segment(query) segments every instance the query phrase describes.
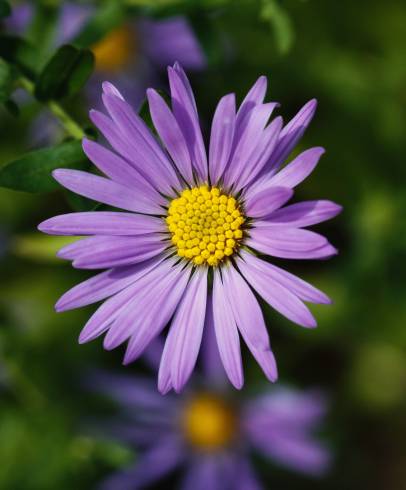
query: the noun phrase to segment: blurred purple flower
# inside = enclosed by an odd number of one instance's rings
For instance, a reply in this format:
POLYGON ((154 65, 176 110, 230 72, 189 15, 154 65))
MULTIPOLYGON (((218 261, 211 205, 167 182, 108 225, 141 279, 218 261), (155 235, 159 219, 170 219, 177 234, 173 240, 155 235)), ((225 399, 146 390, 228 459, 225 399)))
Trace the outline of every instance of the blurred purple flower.
MULTIPOLYGON (((112 82, 120 85, 122 93, 135 107, 139 107, 145 96, 147 86, 160 84, 160 74, 168 65, 178 61, 188 70, 204 70, 207 64, 205 55, 187 19, 181 15, 168 18, 157 20, 141 18, 119 26, 91 47, 96 57, 96 68, 86 87, 86 94, 91 104, 96 105, 99 100, 99 93, 102 80, 109 78, 112 82)), ((62 2, 53 40, 51 44, 52 49, 72 41, 85 26, 94 13, 96 7, 72 2, 62 2)), ((44 112, 34 123, 30 133, 32 142, 37 146, 45 144, 58 138, 59 134, 57 122, 48 112, 44 112)), ((5 27, 9 32, 22 35, 26 32, 33 18, 35 8, 32 3, 22 2, 13 8, 11 16, 5 20, 5 27)))
POLYGON ((330 452, 325 445, 316 439, 315 433, 319 430, 326 411, 326 402, 321 393, 315 390, 301 391, 283 387, 272 389, 248 399, 234 398, 221 383, 221 375, 217 373, 216 384, 210 376, 211 384, 196 383, 181 398, 170 395, 164 398, 157 393, 153 381, 148 377, 125 376, 98 372, 88 380, 93 390, 108 395, 118 403, 121 409, 118 417, 111 421, 104 421, 103 426, 113 437, 135 448, 139 453, 136 464, 109 477, 100 487, 104 490, 133 490, 145 487, 158 481, 176 469, 183 469, 183 475, 180 487, 184 490, 260 490, 262 487, 250 462, 250 453, 254 451, 277 464, 294 471, 316 477, 324 476, 330 465, 330 452))
POLYGON ((123 363, 127 364, 138 358, 149 344, 172 319, 159 371, 159 388, 162 393, 181 390, 194 369, 204 329, 214 326, 221 357, 230 381, 237 389, 244 385, 239 333, 269 380, 276 381, 277 370, 261 309, 251 287, 274 308, 290 320, 305 327, 316 327, 316 321, 304 302, 331 303, 326 295, 301 279, 257 257, 258 252, 276 257, 295 259, 323 259, 337 253, 324 236, 302 228, 327 220, 338 214, 342 208, 328 200, 308 201, 281 207, 293 196, 293 189, 311 173, 323 152, 321 148, 307 149, 281 170, 283 163, 312 119, 317 104, 313 99, 283 128, 281 116, 267 124, 276 103, 263 103, 267 85, 265 76, 258 79, 236 112, 234 93, 227 95, 220 100, 214 116, 208 158, 206 154, 193 93, 185 73, 179 65, 168 68, 172 102, 172 112, 157 91, 149 89, 148 97, 152 119, 165 149, 114 86, 104 83, 103 100, 109 116, 97 111, 91 111, 91 119, 114 149, 110 150, 95 142, 85 139, 82 146, 88 157, 108 178, 76 170, 58 169, 52 175, 67 189, 86 197, 130 212, 125 213, 112 211, 73 213, 52 218, 38 226, 42 232, 59 235, 92 235, 61 249, 59 257, 73 261, 73 267, 87 269, 109 269, 66 292, 56 305, 57 312, 73 309, 108 298, 89 320, 80 335, 80 342, 88 342, 105 333, 104 345, 107 350, 129 341, 123 363), (208 277, 213 278, 213 287, 208 287, 208 277))

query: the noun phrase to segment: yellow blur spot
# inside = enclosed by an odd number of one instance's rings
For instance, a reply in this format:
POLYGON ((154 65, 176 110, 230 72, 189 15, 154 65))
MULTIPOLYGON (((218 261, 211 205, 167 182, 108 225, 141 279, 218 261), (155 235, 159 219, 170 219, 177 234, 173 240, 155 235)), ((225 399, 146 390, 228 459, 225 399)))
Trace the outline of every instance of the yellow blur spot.
POLYGON ((186 439, 196 448, 205 451, 214 451, 230 444, 236 431, 236 421, 234 413, 228 405, 222 400, 208 394, 202 394, 190 400, 185 409, 183 422, 185 435, 186 439))
POLYGON ((128 26, 124 25, 112 31, 94 45, 93 44, 92 50, 95 56, 96 69, 109 72, 116 72, 122 69, 128 63, 131 58, 135 57, 135 45, 134 34, 128 26))
POLYGON ((166 221, 171 237, 172 244, 176 247, 179 256, 193 261, 195 265, 202 265, 217 266, 222 261, 235 253, 243 237, 242 227, 245 221, 235 198, 222 193, 217 187, 209 188, 207 185, 184 190, 178 198, 171 200, 166 221))

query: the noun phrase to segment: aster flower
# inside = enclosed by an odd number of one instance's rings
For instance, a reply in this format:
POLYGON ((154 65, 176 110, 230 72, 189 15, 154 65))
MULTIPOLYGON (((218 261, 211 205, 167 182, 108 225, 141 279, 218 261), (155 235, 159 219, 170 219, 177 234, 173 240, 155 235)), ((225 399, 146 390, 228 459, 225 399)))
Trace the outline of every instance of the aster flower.
POLYGON ((92 389, 113 398, 121 409, 117 417, 103 422, 103 427, 110 435, 138 451, 137 463, 110 476, 101 485, 102 490, 144 488, 159 481, 175 470, 182 470, 180 486, 183 490, 215 489, 228 490, 259 490, 263 488, 250 461, 251 452, 256 452, 268 461, 292 471, 315 477, 324 476, 330 465, 330 453, 326 446, 317 440, 315 433, 320 429, 326 410, 325 397, 317 390, 301 391, 283 386, 265 391, 250 397, 236 398, 221 384, 223 373, 219 370, 212 377, 213 357, 219 356, 216 352, 211 352, 205 361, 210 370, 209 376, 210 384, 203 381, 194 383, 181 398, 170 395, 163 398, 156 391, 153 381, 148 377, 126 376, 102 372, 93 373, 88 382, 92 389))
POLYGON ((313 117, 317 101, 312 100, 283 128, 281 116, 267 124, 277 103, 263 103, 267 84, 266 77, 260 77, 236 111, 234 93, 220 99, 213 119, 208 156, 205 149, 193 93, 185 73, 179 65, 168 68, 172 110, 155 90, 148 90, 150 112, 162 145, 116 89, 109 82, 103 85, 103 99, 108 115, 93 110, 89 116, 111 146, 112 150, 90 140, 84 140, 83 148, 89 158, 106 177, 69 169, 58 169, 52 174, 60 184, 72 191, 127 212, 107 211, 75 213, 54 217, 42 223, 38 229, 49 234, 90 236, 63 248, 58 256, 73 261, 73 267, 85 269, 108 269, 68 291, 56 304, 58 312, 106 300, 91 317, 80 334, 80 342, 87 342, 105 333, 104 348, 112 349, 128 341, 124 362, 128 364, 140 356, 151 341, 170 324, 159 372, 158 387, 163 394, 172 388, 179 392, 193 371, 200 347, 203 331, 213 324, 221 358, 230 381, 238 389, 244 384, 240 347, 240 334, 269 380, 276 381, 277 371, 262 312, 253 290, 275 309, 292 321, 305 327, 316 327, 316 321, 304 302, 329 303, 329 297, 311 285, 261 258, 258 254, 293 259, 322 259, 336 254, 336 250, 323 236, 303 228, 334 217, 341 208, 330 201, 310 201, 284 206, 292 196, 294 187, 311 173, 323 152, 322 148, 312 148, 303 152, 286 166, 282 165, 313 117))

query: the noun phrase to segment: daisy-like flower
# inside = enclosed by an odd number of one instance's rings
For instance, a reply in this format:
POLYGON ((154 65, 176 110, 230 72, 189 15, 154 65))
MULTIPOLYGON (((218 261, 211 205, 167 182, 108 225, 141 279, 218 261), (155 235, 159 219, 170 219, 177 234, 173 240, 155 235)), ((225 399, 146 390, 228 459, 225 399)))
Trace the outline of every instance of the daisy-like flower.
POLYGON ((116 419, 103 422, 103 427, 108 427, 110 435, 139 451, 137 462, 107 478, 101 485, 101 490, 133 490, 147 487, 164 478, 175 470, 181 469, 183 474, 179 487, 185 490, 259 490, 263 488, 250 461, 251 452, 256 452, 269 461, 293 471, 315 477, 323 476, 329 468, 331 457, 328 447, 316 438, 326 412, 326 398, 317 390, 301 391, 283 386, 265 391, 250 397, 237 398, 221 383, 224 372, 217 369, 213 377, 213 356, 219 355, 212 352, 208 358, 209 377, 210 383, 195 382, 181 398, 170 395, 163 398, 156 391, 153 381, 148 377, 138 377, 99 372, 90 377, 89 382, 93 390, 106 394, 117 402, 121 410, 116 419))
POLYGON ((172 388, 179 392, 193 371, 198 354, 204 328, 213 323, 222 361, 231 383, 238 389, 244 384, 240 347, 240 334, 269 380, 276 381, 277 371, 262 312, 253 290, 284 316, 304 327, 316 327, 316 321, 304 302, 329 303, 329 298, 311 285, 264 260, 258 254, 294 259, 322 259, 336 254, 336 250, 323 236, 302 228, 334 217, 341 208, 330 201, 310 201, 284 206, 292 196, 294 187, 311 173, 323 152, 321 148, 308 149, 282 168, 283 163, 308 125, 314 113, 316 101, 312 100, 283 128, 281 116, 268 123, 277 103, 264 103, 267 81, 263 76, 253 86, 237 111, 234 93, 220 99, 213 119, 208 155, 205 148, 192 89, 182 68, 177 64, 168 69, 172 109, 152 88, 147 92, 152 119, 159 137, 159 141, 112 84, 104 83, 103 101, 109 115, 94 110, 89 115, 113 149, 108 149, 94 141, 84 140, 83 147, 88 157, 106 177, 69 169, 58 169, 52 174, 60 184, 75 193, 128 212, 107 211, 75 213, 54 217, 42 223, 38 229, 49 234, 90 236, 63 248, 58 256, 73 261, 73 267, 85 269, 108 269, 68 291, 56 304, 58 312, 105 300, 86 324, 80 335, 80 342, 87 342, 105 333, 104 348, 112 349, 128 341, 124 362, 128 364, 138 358, 151 341, 170 324, 159 370, 158 388, 164 394, 172 388))

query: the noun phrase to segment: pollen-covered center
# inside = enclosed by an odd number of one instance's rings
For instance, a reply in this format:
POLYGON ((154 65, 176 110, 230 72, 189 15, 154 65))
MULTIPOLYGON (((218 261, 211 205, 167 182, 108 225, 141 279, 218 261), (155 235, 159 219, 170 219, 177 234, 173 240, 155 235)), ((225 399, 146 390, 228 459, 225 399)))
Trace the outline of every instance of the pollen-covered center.
POLYGON ((216 187, 210 188, 206 185, 184 190, 179 197, 171 201, 166 220, 171 236, 172 243, 176 246, 178 256, 192 260, 197 266, 206 263, 210 266, 217 266, 221 261, 230 256, 236 251, 243 236, 242 226, 245 220, 234 197, 221 193, 220 189, 216 187))
POLYGON ((185 437, 192 445, 198 449, 206 451, 214 451, 230 444, 236 433, 237 427, 235 415, 230 407, 222 400, 209 394, 200 394, 189 401, 186 405, 183 417, 183 426, 185 437))

